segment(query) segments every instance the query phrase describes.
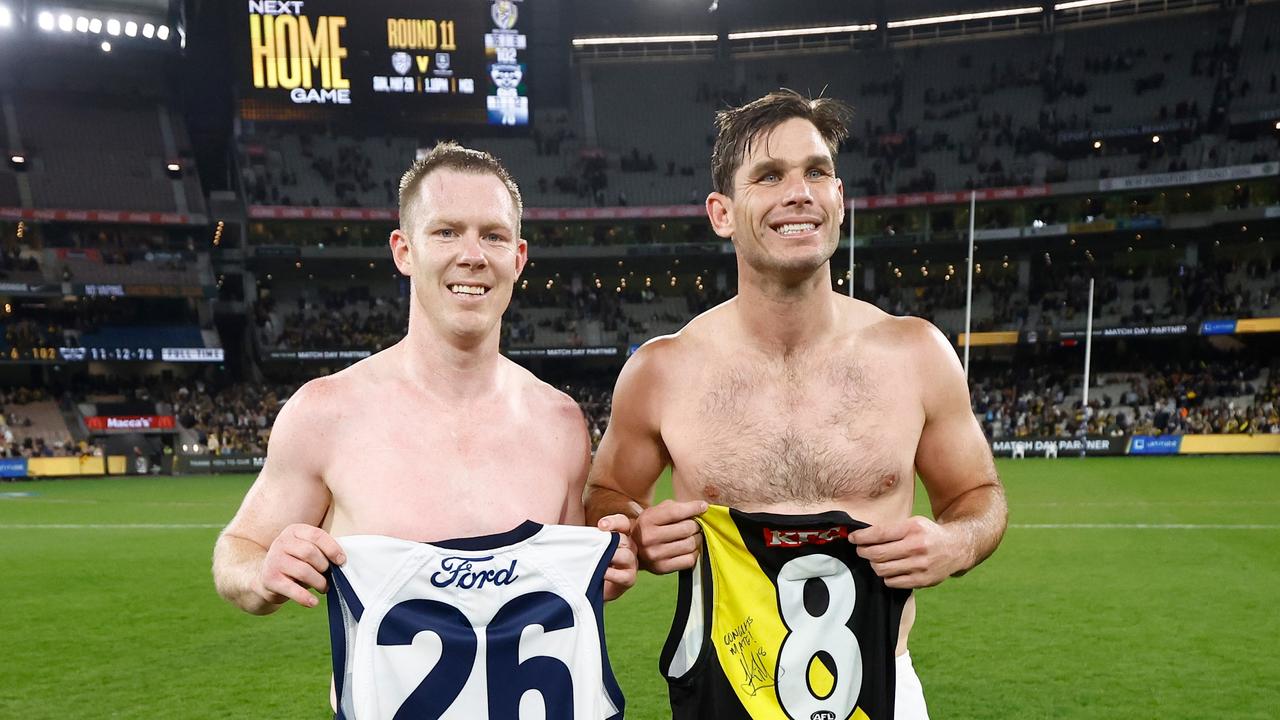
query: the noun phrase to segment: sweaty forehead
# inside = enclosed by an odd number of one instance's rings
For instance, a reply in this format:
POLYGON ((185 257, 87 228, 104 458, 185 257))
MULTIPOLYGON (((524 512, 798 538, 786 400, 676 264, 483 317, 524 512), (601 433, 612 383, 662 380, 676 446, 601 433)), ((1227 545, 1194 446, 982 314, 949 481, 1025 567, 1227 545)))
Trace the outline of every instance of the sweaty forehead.
POLYGON ((421 180, 415 199, 418 222, 427 222, 443 218, 483 225, 500 224, 514 230, 519 224, 513 199, 505 184, 495 175, 485 172, 467 172, 440 168, 421 180))
POLYGON ((757 133, 744 148, 740 170, 768 161, 799 162, 816 155, 831 159, 831 152, 818 130, 811 122, 801 118, 792 118, 777 125, 757 133))

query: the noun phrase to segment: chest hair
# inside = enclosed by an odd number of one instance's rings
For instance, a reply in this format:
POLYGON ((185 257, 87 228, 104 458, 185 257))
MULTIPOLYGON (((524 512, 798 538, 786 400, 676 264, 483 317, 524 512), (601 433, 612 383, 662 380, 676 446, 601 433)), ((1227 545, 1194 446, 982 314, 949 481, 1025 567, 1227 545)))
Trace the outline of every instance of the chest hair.
POLYGON ((886 391, 876 387, 866 371, 857 364, 826 359, 818 362, 789 361, 774 368, 737 364, 718 372, 711 369, 698 403, 691 477, 711 500, 727 504, 820 503, 837 498, 855 497, 876 498, 903 481, 902 463, 894 457, 886 420, 894 404, 886 391))

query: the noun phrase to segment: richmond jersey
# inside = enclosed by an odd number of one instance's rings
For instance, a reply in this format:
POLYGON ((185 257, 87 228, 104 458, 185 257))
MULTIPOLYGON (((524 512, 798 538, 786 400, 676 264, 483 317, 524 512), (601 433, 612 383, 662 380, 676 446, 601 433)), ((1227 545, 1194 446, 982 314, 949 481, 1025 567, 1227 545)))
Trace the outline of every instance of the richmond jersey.
POLYGON ((328 606, 339 720, 453 720, 496 719, 599 720, 622 717, 623 699, 608 662, 603 625, 603 578, 619 537, 590 527, 546 526, 529 521, 509 533, 434 543, 421 543, 368 534, 338 538, 348 562, 331 568, 328 606))
POLYGON ((673 719, 755 720, 893 720, 895 651, 902 610, 911 591, 889 589, 847 539, 851 531, 869 526, 840 512, 805 515, 750 514, 713 504, 698 520, 704 539, 702 555, 693 569, 681 572, 677 613, 660 662, 668 681, 673 719))

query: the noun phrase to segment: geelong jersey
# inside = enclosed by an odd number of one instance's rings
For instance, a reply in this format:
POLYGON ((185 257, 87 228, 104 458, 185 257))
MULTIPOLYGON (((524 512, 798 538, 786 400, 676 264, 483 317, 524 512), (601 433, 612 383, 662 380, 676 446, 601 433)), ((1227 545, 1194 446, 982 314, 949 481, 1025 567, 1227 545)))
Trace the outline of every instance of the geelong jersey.
POLYGON ((661 665, 668 682, 673 716, 677 720, 712 718, 719 720, 893 720, 895 651, 902 610, 911 591, 889 589, 847 539, 851 531, 869 526, 840 512, 805 515, 749 514, 714 504, 697 520, 704 535, 703 551, 695 568, 681 572, 676 617, 662 654, 661 665))
POLYGON ((361 535, 338 538, 348 562, 331 568, 328 607, 339 720, 456 720, 493 719, 599 720, 622 717, 623 699, 606 657, 603 623, 603 576, 618 542, 618 535, 587 527, 547 526, 528 521, 512 531, 495 535, 433 543, 418 543, 383 536, 361 535))

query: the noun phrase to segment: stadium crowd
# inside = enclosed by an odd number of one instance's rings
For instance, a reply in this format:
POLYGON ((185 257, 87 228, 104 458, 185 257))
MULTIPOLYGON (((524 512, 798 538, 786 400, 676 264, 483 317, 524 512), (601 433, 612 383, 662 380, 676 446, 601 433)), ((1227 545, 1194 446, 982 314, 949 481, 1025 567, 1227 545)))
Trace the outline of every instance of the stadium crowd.
MULTIPOLYGON (((580 346, 586 343, 581 329, 588 323, 598 323, 604 343, 617 344, 640 342, 678 327, 689 318, 730 298, 729 292, 695 284, 680 295, 661 295, 648 287, 593 287, 589 282, 549 287, 534 284, 515 293, 502 323, 502 342, 506 346, 537 347, 539 338, 553 337, 552 345, 580 346), (681 298, 680 312, 675 312, 670 304, 658 302, 663 297, 681 298)), ((279 301, 266 297, 255 304, 254 316, 260 343, 264 349, 287 350, 383 349, 403 338, 408 316, 407 300, 402 299, 369 298, 367 293, 346 289, 320 288, 304 297, 279 301)))
POLYGON ((0 457, 61 457, 91 454, 101 455, 101 448, 90 444, 86 441, 74 442, 69 433, 32 434, 33 421, 23 407, 31 404, 51 400, 47 390, 41 387, 17 387, 0 389, 0 444, 0 457))
POLYGON ((293 303, 278 303, 270 298, 259 300, 253 309, 260 342, 266 348, 293 350, 335 349, 357 349, 382 350, 403 338, 408 322, 408 306, 403 300, 369 299, 365 296, 359 297, 341 291, 320 290, 319 300, 296 299, 293 303))
MULTIPOLYGON (((1127 325, 1195 324, 1204 319, 1262 317, 1280 315, 1280 258, 1210 262, 1193 268, 1171 260, 1169 264, 1107 265, 1067 258, 1021 259, 1033 266, 1023 289, 1017 264, 990 262, 975 275, 973 330, 980 331, 1014 330, 1036 332, 1048 339, 1056 331, 1082 328, 1088 304, 1088 279, 1095 279, 1095 323, 1127 325)), ((675 330, 692 317, 730 298, 731 288, 713 287, 713 280, 687 279, 677 289, 633 282, 623 287, 581 275, 560 283, 534 279, 517 288, 503 323, 503 346, 528 347, 587 344, 585 326, 592 324, 596 343, 631 344, 675 330)), ((255 306, 255 319, 262 348, 285 350, 383 349, 401 338, 408 321, 405 299, 372 298, 364 286, 328 288, 321 286, 289 300, 262 299, 255 306)), ((963 277, 954 265, 923 276, 913 267, 900 277, 891 272, 879 273, 873 303, 888 313, 928 318, 949 334, 962 333, 965 292, 963 277)), ((23 326, 25 336, 39 329, 23 326)))
POLYGON ((9 245, 0 252, 0 280, 7 279, 16 274, 23 274, 27 275, 36 274, 41 271, 41 266, 39 261, 28 248, 18 245, 9 245))
POLYGON ((294 385, 236 383, 220 387, 213 387, 200 381, 195 381, 172 390, 168 397, 178 422, 183 428, 195 433, 196 442, 212 454, 241 454, 260 455, 265 453, 270 430, 281 406, 296 389, 294 385))
POLYGON ((976 375, 971 394, 974 411, 991 439, 1091 435, 1280 433, 1280 379, 1274 371, 1268 378, 1259 366, 1241 362, 1220 360, 1212 362, 1170 362, 1133 372, 1099 374, 1091 386, 1091 398, 1087 408, 1080 403, 1080 371, 1037 365, 1014 365, 993 374, 976 375))
MULTIPOLYGON (((975 307, 988 308, 977 312, 973 320, 974 331, 1013 330, 1037 331, 1045 338, 1058 329, 1082 326, 1088 307, 1089 278, 1095 279, 1095 318, 1125 324, 1197 323, 1203 319, 1272 316, 1280 314, 1280 256, 1269 260, 1209 263, 1202 267, 1146 265, 1124 267, 1078 262, 1052 262, 1048 257, 1031 272, 1026 290, 1019 289, 1015 271, 990 271, 974 276, 975 307)), ((966 299, 964 281, 955 274, 954 265, 948 274, 938 277, 897 278, 889 272, 874 302, 880 308, 895 315, 915 315, 932 319, 948 332, 961 332, 963 327, 950 322, 963 313, 966 299), (940 317, 946 312, 952 315, 944 321, 940 317)))
MULTIPOLYGON (((1280 372, 1240 360, 1172 361, 1121 372, 1109 372, 1096 375, 1087 409, 1080 404, 1079 371, 1042 363, 986 366, 975 371, 971 394, 973 410, 989 439, 1089 436, 1196 434, 1280 434, 1280 372)), ((166 380, 151 378, 122 394, 130 402, 147 404, 159 414, 174 414, 179 428, 194 443, 187 451, 220 455, 264 455, 275 415, 299 385, 286 382, 213 384, 196 379, 166 380)), ((21 432, 32 423, 20 409, 25 405, 52 399, 44 388, 15 387, 0 391, 0 457, 47 457, 103 455, 103 443, 89 438, 74 440, 71 433, 52 431, 43 436, 21 432)), ((594 449, 610 422, 613 377, 609 371, 576 373, 572 380, 558 383, 559 388, 579 403, 594 449)), ((73 396, 93 398, 94 388, 117 388, 129 381, 101 378, 65 392, 61 403, 72 402, 73 396)))

